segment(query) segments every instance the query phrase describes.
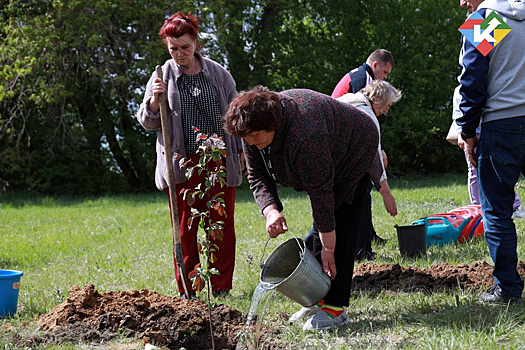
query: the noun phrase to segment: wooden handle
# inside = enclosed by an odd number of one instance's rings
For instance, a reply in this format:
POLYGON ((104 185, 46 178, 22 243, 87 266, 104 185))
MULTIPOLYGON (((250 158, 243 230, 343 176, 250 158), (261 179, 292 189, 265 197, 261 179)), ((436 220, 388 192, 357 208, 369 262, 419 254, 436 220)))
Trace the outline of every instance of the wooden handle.
MULTIPOLYGON (((162 136, 164 144, 164 149, 168 178, 169 198, 171 209, 171 217, 175 255, 175 260, 179 274, 183 283, 183 288, 187 299, 190 299, 189 290, 190 290, 184 263, 182 251, 180 229, 177 200, 176 187, 174 175, 174 171, 172 149, 172 140, 169 131, 170 120, 167 103, 166 94, 164 93, 159 95, 159 101, 161 122, 162 136)), ((157 64, 156 69, 157 77, 163 79, 162 67, 157 64)))
MULTIPOLYGON (((159 95, 160 114, 161 120, 162 136, 164 144, 164 150, 167 170, 169 191, 170 193, 170 201, 172 217, 171 217, 173 225, 174 235, 174 243, 176 244, 181 243, 180 234, 179 222, 176 197, 176 187, 174 175, 173 157, 172 150, 172 143, 171 136, 169 132, 170 128, 169 125, 170 121, 166 97, 165 93, 159 95)), ((156 69, 157 77, 163 78, 162 67, 157 64, 156 69)))

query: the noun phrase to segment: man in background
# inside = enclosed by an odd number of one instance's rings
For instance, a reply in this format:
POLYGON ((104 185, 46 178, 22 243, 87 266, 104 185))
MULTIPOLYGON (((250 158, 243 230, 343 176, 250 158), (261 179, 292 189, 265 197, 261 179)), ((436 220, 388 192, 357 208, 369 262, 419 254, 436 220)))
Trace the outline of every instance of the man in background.
POLYGON ((387 78, 394 66, 394 60, 392 54, 388 51, 384 49, 377 49, 369 55, 365 63, 347 73, 339 82, 332 93, 332 98, 337 98, 347 93, 356 93, 376 79, 387 80, 387 78))

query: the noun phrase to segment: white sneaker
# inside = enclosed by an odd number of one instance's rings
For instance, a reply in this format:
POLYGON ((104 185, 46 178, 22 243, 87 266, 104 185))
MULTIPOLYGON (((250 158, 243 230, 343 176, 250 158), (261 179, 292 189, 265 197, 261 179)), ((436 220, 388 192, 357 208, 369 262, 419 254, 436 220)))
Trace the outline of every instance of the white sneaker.
POLYGON ((295 322, 303 319, 307 319, 316 314, 321 310, 321 308, 314 306, 310 306, 312 307, 304 307, 295 313, 290 317, 289 322, 295 322))
POLYGON ((309 319, 306 322, 303 327, 304 332, 305 331, 322 330, 331 329, 332 327, 342 325, 349 322, 348 316, 344 310, 340 316, 333 318, 331 318, 328 313, 323 311, 317 313, 309 319))
POLYGON ((521 219, 525 218, 525 212, 522 207, 521 204, 513 213, 512 218, 515 219, 521 219))

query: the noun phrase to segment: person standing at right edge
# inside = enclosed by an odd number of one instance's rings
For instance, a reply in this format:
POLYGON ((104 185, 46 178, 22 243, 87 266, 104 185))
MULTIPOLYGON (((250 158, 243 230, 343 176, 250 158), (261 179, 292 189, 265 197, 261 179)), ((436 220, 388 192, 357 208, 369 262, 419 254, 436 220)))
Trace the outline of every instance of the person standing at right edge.
MULTIPOLYGON (((468 161, 468 155, 465 155, 467 166, 467 187, 471 205, 480 205, 478 184, 477 169, 468 161)), ((457 134, 461 133, 461 128, 455 123, 455 119, 461 116, 462 114, 459 108, 459 104, 461 101, 461 97, 459 92, 460 86, 458 85, 454 91, 453 98, 453 110, 452 114, 453 124, 452 126, 456 134, 456 140, 455 144, 458 145, 457 141, 458 137, 457 134)), ((460 0, 460 6, 467 9, 467 16, 476 11, 478 7, 484 0, 460 0)), ((515 198, 513 206, 513 218, 525 218, 525 212, 522 207, 517 191, 515 191, 515 198)), ((481 125, 478 125, 476 132, 478 139, 481 131, 481 125)), ((460 62, 462 59, 463 52, 460 51, 460 62)), ((453 139, 449 141, 454 145, 453 139)), ((461 40, 465 40, 464 36, 461 40)))
POLYGON ((480 301, 490 303, 504 303, 520 301, 524 286, 523 281, 517 271, 517 232, 512 218, 514 197, 514 186, 525 169, 525 78, 525 60, 523 54, 525 43, 525 2, 521 0, 486 0, 478 6, 476 13, 485 18, 496 15, 504 21, 511 29, 505 37, 501 38, 490 52, 485 56, 468 40, 463 40, 462 74, 460 76, 460 107, 461 115, 456 121, 461 128, 458 144, 466 152, 470 162, 477 167, 480 198, 487 245, 494 264, 493 276, 495 285, 480 296, 480 301), (475 133, 480 120, 482 124, 479 140, 475 133), (474 152, 476 145, 478 154, 474 152))

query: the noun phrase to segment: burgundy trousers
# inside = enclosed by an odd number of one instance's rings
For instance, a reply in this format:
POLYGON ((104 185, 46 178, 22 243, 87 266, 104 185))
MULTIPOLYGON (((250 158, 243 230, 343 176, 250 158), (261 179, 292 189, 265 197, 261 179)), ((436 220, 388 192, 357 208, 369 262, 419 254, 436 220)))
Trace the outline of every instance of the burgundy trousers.
MULTIPOLYGON (((226 216, 221 216, 211 209, 211 218, 212 222, 219 221, 224 221, 223 231, 224 235, 222 241, 217 239, 211 239, 211 242, 220 248, 214 252, 216 258, 216 262, 210 265, 219 271, 220 275, 212 275, 211 279, 212 285, 212 291, 231 290, 235 263, 235 247, 236 243, 234 221, 234 212, 236 187, 220 187, 220 185, 215 185, 210 192, 211 196, 220 192, 225 192, 220 196, 224 201, 226 212, 226 216)), ((191 207, 183 199, 181 194, 181 190, 186 189, 194 189, 201 183, 201 188, 205 188, 205 177, 204 171, 200 176, 196 170, 192 177, 183 183, 176 185, 177 201, 181 239, 181 243, 185 268, 187 274, 193 270, 200 261, 198 250, 198 235, 205 234, 202 232, 198 233, 199 227, 199 218, 195 219, 190 227, 188 227, 188 220, 191 216, 191 208, 195 208, 200 211, 204 211, 208 210, 207 205, 208 198, 206 196, 201 199, 197 197, 191 207)), ((178 274, 175 258, 175 244, 173 251, 174 261, 174 266, 179 292, 183 294, 183 287, 181 278, 178 274)), ((188 158, 192 159, 194 162, 198 161, 198 156, 189 155, 188 158)), ((169 196, 169 188, 165 188, 164 191, 169 196)), ((170 204, 170 213, 172 209, 170 204)))

